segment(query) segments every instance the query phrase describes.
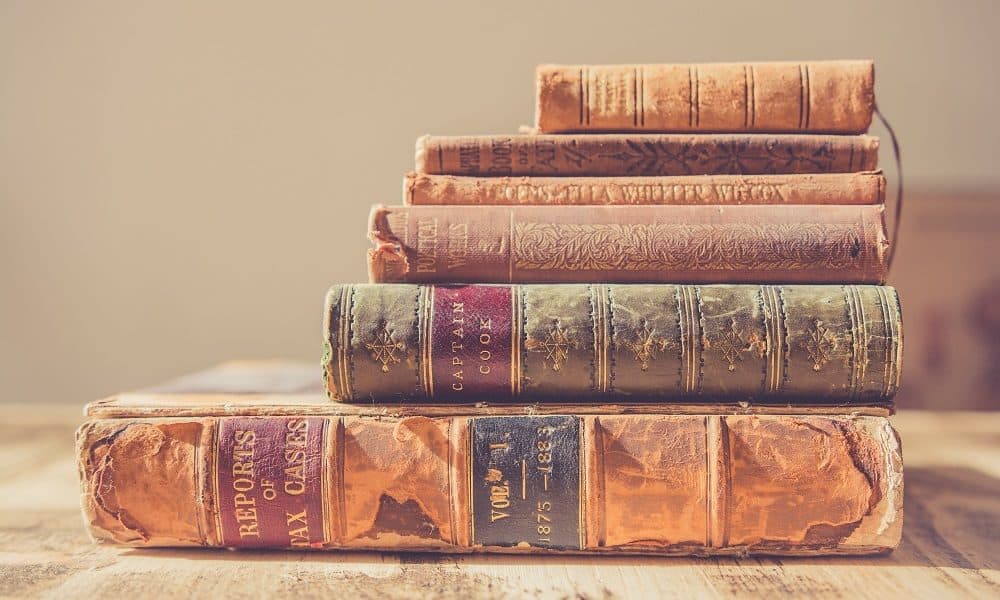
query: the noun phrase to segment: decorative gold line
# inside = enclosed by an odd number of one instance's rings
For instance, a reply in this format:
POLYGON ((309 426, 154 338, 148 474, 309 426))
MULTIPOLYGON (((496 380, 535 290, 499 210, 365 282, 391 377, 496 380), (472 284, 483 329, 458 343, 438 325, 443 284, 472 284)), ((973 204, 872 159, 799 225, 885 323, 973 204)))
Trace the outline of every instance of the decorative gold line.
POLYGON ((339 330, 338 366, 341 373, 341 386, 344 400, 349 400, 353 398, 350 382, 349 353, 350 335, 350 326, 354 289, 353 284, 343 287, 341 296, 339 330))
POLYGON ((715 532, 717 528, 715 524, 718 507, 716 500, 716 495, 719 490, 717 463, 718 459, 719 417, 713 416, 705 416, 706 456, 706 533, 705 538, 707 547, 715 547, 715 532))
POLYGON ((855 394, 859 393, 863 387, 867 368, 868 357, 867 352, 870 341, 867 318, 864 305, 864 299, 858 286, 852 285, 851 287, 856 298, 858 313, 860 338, 858 348, 857 361, 858 365, 857 370, 857 378, 855 394))
POLYGON ((859 381, 862 371, 861 358, 861 349, 865 339, 863 328, 864 326, 863 316, 861 312, 860 302, 853 285, 849 285, 851 300, 851 306, 854 323, 852 323, 854 330, 852 371, 851 375, 852 379, 852 395, 856 394, 858 388, 860 384, 859 381))
POLYGON ((775 286, 761 286, 765 302, 768 325, 768 332, 774 339, 769 341, 768 372, 768 380, 767 388, 769 392, 777 392, 781 383, 783 360, 783 321, 780 303, 775 286))
POLYGON ((772 291, 775 308, 776 327, 777 337, 775 369, 776 369, 776 376, 773 389, 777 392, 783 386, 785 354, 787 348, 785 343, 786 329, 784 309, 780 286, 773 286, 772 291))
POLYGON ((595 387, 600 392, 607 392, 609 386, 608 375, 608 346, 606 285, 591 286, 591 301, 594 307, 594 353, 595 375, 595 387))
POLYGON ((771 391, 777 390, 779 356, 781 352, 781 343, 778 319, 778 312, 777 303, 774 296, 774 286, 767 286, 767 299, 773 322, 772 327, 775 339, 772 348, 773 352, 770 358, 769 365, 770 387, 771 391))
POLYGON ((691 392, 691 374, 693 362, 692 363, 693 354, 692 343, 694 334, 692 326, 692 310, 690 305, 689 292, 689 286, 682 286, 682 294, 684 302, 684 317, 687 333, 687 335, 683 341, 686 359, 685 362, 685 376, 684 378, 685 392, 691 392))
POLYGON ((322 528, 324 537, 323 544, 326 545, 333 541, 332 532, 332 520, 331 518, 332 510, 329 505, 332 495, 331 493, 328 469, 328 461, 324 459, 328 455, 329 449, 329 433, 330 419, 326 418, 322 418, 322 422, 319 469, 320 467, 320 486, 322 517, 322 528))
POLYGON ((611 288, 605 285, 601 285, 601 305, 604 306, 604 391, 607 392, 611 391, 611 337, 612 333, 611 310, 611 288))
POLYGON ((586 466, 586 462, 585 425, 581 416, 574 416, 573 418, 577 421, 578 427, 578 462, 577 466, 578 480, 578 543, 581 550, 585 548, 586 525, 585 500, 585 491, 584 487, 586 466))
POLYGON ((527 474, 526 459, 522 459, 521 464, 521 495, 522 499, 526 499, 526 478, 527 474))
POLYGON ((427 286, 425 299, 425 326, 423 338, 424 343, 425 385, 426 394, 428 398, 433 398, 435 389, 434 385, 433 368, 433 326, 436 286, 427 286))
POLYGON ((598 388, 602 392, 606 391, 606 364, 604 355, 605 333, 605 321, 604 304, 602 294, 602 286, 598 285, 594 289, 598 306, 598 320, 597 327, 599 335, 599 344, 595 348, 599 365, 598 372, 600 378, 598 388))
POLYGON ((882 318, 882 323, 885 341, 884 346, 885 353, 884 353, 882 377, 882 396, 885 397, 887 392, 886 386, 889 373, 890 349, 893 342, 891 327, 888 321, 888 312, 883 293, 882 286, 876 287, 876 294, 882 318))
POLYGON ((474 450, 474 425, 476 418, 468 418, 466 465, 468 481, 468 503, 469 509, 470 546, 476 545, 475 530, 475 500, 476 496, 473 484, 473 466, 475 462, 473 454, 474 450))
POLYGON ((510 330, 511 350, 511 397, 517 397, 520 393, 520 365, 521 343, 521 314, 520 291, 519 286, 513 284, 510 289, 511 295, 511 313, 512 313, 510 330))
POLYGON ((193 489, 197 490, 197 496, 200 500, 198 508, 197 524, 200 541, 204 544, 208 543, 207 536, 207 514, 205 500, 206 484, 204 468, 202 462, 202 446, 204 434, 204 426, 199 431, 197 440, 194 446, 193 451, 194 468, 192 473, 194 481, 194 485, 193 489))
POLYGON ((215 458, 214 463, 212 482, 214 496, 215 514, 215 518, 217 529, 217 537, 220 546, 225 545, 225 536, 222 522, 221 507, 219 488, 219 453, 221 450, 221 437, 220 433, 222 429, 224 418, 216 418, 214 424, 214 428, 212 445, 214 449, 215 458))
POLYGON ((700 336, 700 323, 697 317, 697 306, 695 296, 695 290, 693 286, 686 286, 687 299, 689 307, 688 312, 690 320, 690 327, 691 335, 689 336, 690 358, 689 383, 689 392, 695 392, 697 388, 698 372, 699 368, 700 358, 696 353, 698 346, 698 339, 700 336))
POLYGON ((339 533, 337 538, 342 544, 347 535, 346 495, 345 483, 346 426, 346 420, 343 416, 336 420, 336 431, 335 444, 336 450, 335 463, 337 471, 337 509, 338 514, 337 525, 339 533))

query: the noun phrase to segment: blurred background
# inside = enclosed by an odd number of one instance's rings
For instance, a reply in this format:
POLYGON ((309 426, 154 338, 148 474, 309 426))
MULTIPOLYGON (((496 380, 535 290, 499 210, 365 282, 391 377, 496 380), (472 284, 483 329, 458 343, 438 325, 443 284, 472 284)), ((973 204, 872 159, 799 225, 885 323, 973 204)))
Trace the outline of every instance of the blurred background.
MULTIPOLYGON (((0 401, 80 403, 232 358, 294 357, 319 362, 321 301, 329 283, 365 280, 366 218, 370 204, 399 202, 402 174, 411 168, 417 135, 512 132, 533 119, 533 67, 538 63, 674 62, 875 58, 877 100, 902 143, 907 193, 902 235, 891 281, 902 293, 906 336, 901 407, 1000 408, 1000 181, 996 145, 1000 139, 999 2, 843 1, 834 3, 772 2, 431 2, 70 2, 0 1, 0 401)), ((880 159, 892 176, 892 155, 886 138, 880 159)))

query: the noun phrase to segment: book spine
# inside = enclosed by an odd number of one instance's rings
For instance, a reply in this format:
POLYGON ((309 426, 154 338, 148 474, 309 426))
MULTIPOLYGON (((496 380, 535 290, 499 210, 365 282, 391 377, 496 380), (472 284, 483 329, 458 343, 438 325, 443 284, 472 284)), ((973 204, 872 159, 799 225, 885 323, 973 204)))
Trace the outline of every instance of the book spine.
POLYGON ((816 135, 710 134, 693 135, 673 134, 583 134, 579 135, 530 135, 451 137, 425 136, 417 140, 415 171, 428 174, 479 176, 679 176, 686 175, 836 173, 876 170, 878 162, 878 138, 869 136, 816 135))
POLYGON ((732 175, 654 177, 471 177, 409 173, 404 177, 403 202, 408 205, 693 205, 717 204, 730 205, 753 204, 876 204, 884 202, 885 178, 881 173, 865 172, 848 174, 732 175))
POLYGON ((845 285, 521 285, 394 285, 360 284, 333 286, 327 294, 324 328, 324 380, 330 397, 345 402, 473 403, 504 401, 620 402, 636 398, 676 402, 821 403, 854 406, 889 402, 899 387, 902 350, 901 318, 897 294, 892 287, 845 285))
POLYGON ((368 252, 370 282, 444 283, 459 282, 474 283, 589 282, 612 283, 670 282, 675 283, 883 283, 886 273, 887 242, 882 205, 724 206, 593 206, 584 211, 566 211, 560 206, 428 206, 372 207, 369 232, 375 247, 368 252))
POLYGON ((81 426, 77 437, 84 515, 95 540, 138 546, 209 546, 238 548, 355 549, 406 551, 448 551, 697 554, 868 554, 889 551, 899 543, 902 523, 902 468, 898 438, 885 418, 849 416, 552 415, 493 417, 233 417, 93 420, 81 426))
POLYGON ((724 132, 728 131, 864 133, 871 124, 874 105, 874 65, 871 60, 810 62, 693 64, 689 65, 540 66, 537 71, 536 126, 540 132, 618 131, 724 132))

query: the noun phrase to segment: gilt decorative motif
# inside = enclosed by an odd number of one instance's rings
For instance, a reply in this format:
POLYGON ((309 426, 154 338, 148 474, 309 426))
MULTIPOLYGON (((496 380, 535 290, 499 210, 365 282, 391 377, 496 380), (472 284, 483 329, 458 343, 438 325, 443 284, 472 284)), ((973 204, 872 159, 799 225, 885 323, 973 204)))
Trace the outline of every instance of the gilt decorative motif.
POLYGON ((819 372, 825 364, 831 360, 831 353, 837 348, 837 341, 832 331, 819 320, 815 320, 809 331, 807 339, 801 343, 801 347, 805 350, 810 359, 813 363, 813 370, 819 372))
POLYGON ((647 371, 650 365, 650 362, 656 358, 658 352, 664 352, 670 345, 670 341, 662 338, 658 338, 654 336, 655 331, 649 328, 644 319, 641 323, 641 328, 636 333, 636 338, 625 342, 625 346, 633 352, 634 358, 640 365, 642 371, 647 371))
POLYGON ((722 336, 713 343, 718 349, 728 364, 728 371, 735 372, 738 363, 744 360, 743 353, 747 352, 756 351, 759 357, 763 357, 766 351, 766 343, 756 331, 752 331, 747 335, 740 330, 735 319, 730 318, 729 326, 723 330, 722 336))
POLYGON ((785 173, 792 172, 830 172, 837 155, 831 144, 825 143, 816 148, 803 148, 769 139, 764 143, 763 148, 748 137, 736 137, 710 144, 676 143, 660 141, 626 141, 626 148, 616 152, 599 154, 597 157, 619 162, 626 175, 699 174, 785 173))
POLYGON ((693 223, 593 224, 521 222, 515 224, 512 251, 513 267, 520 270, 609 271, 698 270, 708 271, 832 269, 837 270, 852 268, 866 259, 860 226, 850 224, 786 223, 764 225, 752 223, 699 224, 693 223))
POLYGON ((376 361, 381 363, 381 371, 387 374, 390 370, 390 365, 400 363, 400 359, 396 356, 396 352, 405 349, 404 344, 393 339, 392 335, 384 323, 375 331, 373 340, 365 343, 365 347, 371 354, 372 358, 376 361))
POLYGON ((548 331, 544 340, 540 342, 536 341, 528 343, 528 349, 540 352, 545 352, 545 359, 554 372, 558 372, 564 367, 569 357, 569 348, 578 348, 579 344, 567 335, 567 330, 556 322, 548 331))

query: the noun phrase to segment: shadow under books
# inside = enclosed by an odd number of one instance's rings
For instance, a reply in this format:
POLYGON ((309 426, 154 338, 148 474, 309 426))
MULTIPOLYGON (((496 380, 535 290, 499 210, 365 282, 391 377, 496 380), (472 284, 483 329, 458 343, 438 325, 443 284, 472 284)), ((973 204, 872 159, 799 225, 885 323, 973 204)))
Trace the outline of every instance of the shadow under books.
POLYGON ((124 554, 131 556, 246 562, 298 561, 321 562, 343 565, 399 564, 404 568, 500 564, 519 564, 522 568, 581 565, 611 567, 655 564, 659 566, 694 566, 712 564, 724 566, 838 565, 849 566, 920 566, 954 568, 972 570, 1000 568, 1000 509, 1000 480, 977 470, 964 467, 907 467, 905 479, 904 528, 902 543, 896 551, 888 555, 867 557, 758 557, 746 558, 724 557, 702 558, 625 555, 533 555, 417 553, 252 551, 248 550, 234 551, 209 549, 129 549, 124 554))

